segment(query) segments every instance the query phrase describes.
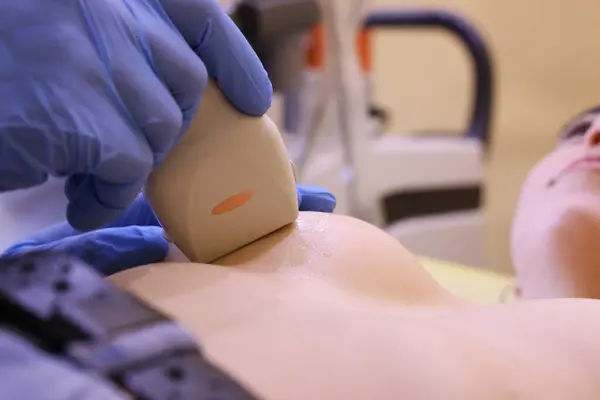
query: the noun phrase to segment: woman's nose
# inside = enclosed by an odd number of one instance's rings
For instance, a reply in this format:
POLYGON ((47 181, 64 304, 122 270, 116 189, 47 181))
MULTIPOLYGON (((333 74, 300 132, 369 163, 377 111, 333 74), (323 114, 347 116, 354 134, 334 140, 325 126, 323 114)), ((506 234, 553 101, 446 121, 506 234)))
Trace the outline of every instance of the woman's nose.
POLYGON ((585 135, 585 144, 589 147, 595 147, 599 145, 600 145, 600 125, 598 124, 593 124, 588 130, 585 135))

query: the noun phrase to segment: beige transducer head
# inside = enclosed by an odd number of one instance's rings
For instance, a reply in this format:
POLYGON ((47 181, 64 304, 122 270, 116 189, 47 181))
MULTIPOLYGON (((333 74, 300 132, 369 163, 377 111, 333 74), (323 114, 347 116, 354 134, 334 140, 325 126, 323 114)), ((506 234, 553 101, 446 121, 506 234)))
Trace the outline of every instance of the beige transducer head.
POLYGON ((191 261, 209 263, 262 237, 294 221, 299 215, 294 173, 281 134, 268 116, 254 117, 240 113, 226 100, 214 82, 210 80, 198 112, 190 127, 163 162, 150 176, 145 189, 145 194, 166 234, 191 261))

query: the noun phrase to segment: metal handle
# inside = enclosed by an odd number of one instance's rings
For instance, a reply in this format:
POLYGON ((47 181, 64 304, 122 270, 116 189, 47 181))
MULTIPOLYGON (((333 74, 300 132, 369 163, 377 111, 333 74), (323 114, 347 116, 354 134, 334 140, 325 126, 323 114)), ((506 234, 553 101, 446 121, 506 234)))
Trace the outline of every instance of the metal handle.
POLYGON ((442 29, 458 38, 466 48, 471 57, 473 63, 475 78, 474 92, 472 98, 472 108, 470 120, 466 136, 478 139, 486 149, 490 147, 490 132, 492 120, 492 112, 494 92, 493 71, 492 61, 487 47, 479 32, 470 24, 460 16, 443 10, 393 10, 372 12, 367 15, 363 26, 368 29, 391 29, 424 28, 442 29))

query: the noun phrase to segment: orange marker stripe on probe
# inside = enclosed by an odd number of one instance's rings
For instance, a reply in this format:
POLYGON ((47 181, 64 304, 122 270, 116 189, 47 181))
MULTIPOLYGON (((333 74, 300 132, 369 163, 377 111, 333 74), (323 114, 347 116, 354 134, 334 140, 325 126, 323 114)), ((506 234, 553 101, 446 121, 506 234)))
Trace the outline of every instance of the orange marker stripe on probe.
POLYGON ((250 201, 253 196, 253 192, 249 189, 245 189, 236 194, 229 197, 219 203, 212 209, 211 214, 214 215, 220 215, 225 214, 234 210, 244 205, 250 201))

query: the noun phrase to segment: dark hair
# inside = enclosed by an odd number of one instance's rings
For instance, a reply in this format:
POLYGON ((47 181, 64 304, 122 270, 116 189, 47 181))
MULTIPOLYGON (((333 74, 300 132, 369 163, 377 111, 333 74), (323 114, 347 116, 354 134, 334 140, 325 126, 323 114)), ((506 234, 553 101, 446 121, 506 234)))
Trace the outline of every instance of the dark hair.
POLYGON ((562 140, 582 135, 588 130, 596 117, 600 115, 600 106, 596 106, 583 111, 578 114, 572 118, 564 125, 560 131, 559 136, 559 140, 562 140))

